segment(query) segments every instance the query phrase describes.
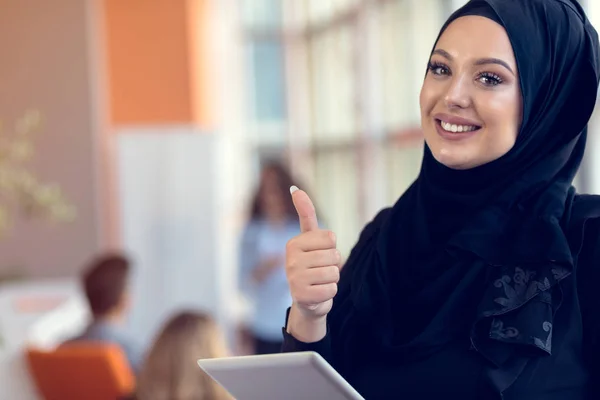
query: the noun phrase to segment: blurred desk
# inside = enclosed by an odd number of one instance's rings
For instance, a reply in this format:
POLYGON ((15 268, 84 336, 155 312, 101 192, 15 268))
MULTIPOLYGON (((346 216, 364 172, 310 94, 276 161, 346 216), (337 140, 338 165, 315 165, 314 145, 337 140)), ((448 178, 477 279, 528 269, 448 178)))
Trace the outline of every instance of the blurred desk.
POLYGON ((2 399, 19 400, 35 400, 39 399, 29 374, 23 350, 28 346, 36 346, 44 348, 52 348, 80 331, 87 323, 89 316, 86 303, 79 289, 76 279, 25 281, 3 284, 0 288, 0 384, 2 390, 2 399))

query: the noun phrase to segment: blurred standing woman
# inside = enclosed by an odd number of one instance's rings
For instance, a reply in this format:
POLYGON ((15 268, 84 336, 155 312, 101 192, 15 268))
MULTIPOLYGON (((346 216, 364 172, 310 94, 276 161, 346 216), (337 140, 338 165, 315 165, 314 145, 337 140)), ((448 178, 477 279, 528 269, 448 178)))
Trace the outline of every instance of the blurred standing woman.
POLYGON ((291 175, 281 163, 273 162, 268 164, 262 169, 259 186, 253 200, 251 216, 243 234, 240 255, 240 280, 242 291, 253 303, 252 315, 249 327, 256 354, 279 353, 282 344, 281 327, 284 322, 285 310, 292 304, 285 272, 285 246, 287 241, 301 232, 293 203, 289 195, 289 188, 292 183, 291 175))

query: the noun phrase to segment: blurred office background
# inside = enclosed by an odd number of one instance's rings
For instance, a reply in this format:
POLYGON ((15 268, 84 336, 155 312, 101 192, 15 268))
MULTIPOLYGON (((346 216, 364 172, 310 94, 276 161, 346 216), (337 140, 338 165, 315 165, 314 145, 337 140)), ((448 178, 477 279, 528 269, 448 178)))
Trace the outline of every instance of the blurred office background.
MULTIPOLYGON (((212 313, 234 342, 234 330, 246 311, 245 300, 238 293, 238 257, 240 236, 246 223, 262 164, 276 159, 283 162, 314 199, 325 226, 337 233, 340 250, 347 255, 362 227, 380 208, 393 204, 418 174, 422 150, 418 96, 429 52, 443 21, 465 1, 433 0, 0 0, 0 117, 5 135, 28 108, 38 110, 42 123, 33 140, 34 153, 27 165, 38 180, 57 184, 74 211, 72 222, 55 222, 21 216, 18 204, 9 209, 8 221, 0 241, 0 277, 4 282, 36 282, 35 288, 76 279, 83 265, 95 254, 112 249, 123 250, 134 260, 133 305, 127 328, 143 343, 149 342, 164 319, 176 308, 197 307, 212 313)), ((599 126, 591 120, 588 153, 577 182, 579 191, 600 193, 599 126)), ((11 315, 28 312, 9 304, 0 325, 0 335, 10 336, 11 315)), ((590 0, 585 3, 592 21, 600 23, 600 5, 590 0)))

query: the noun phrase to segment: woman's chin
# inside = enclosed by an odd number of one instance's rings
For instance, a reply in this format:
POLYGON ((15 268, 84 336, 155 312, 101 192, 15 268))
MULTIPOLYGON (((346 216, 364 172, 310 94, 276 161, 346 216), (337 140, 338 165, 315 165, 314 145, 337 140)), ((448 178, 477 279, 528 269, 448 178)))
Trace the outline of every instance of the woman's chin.
POLYGON ((472 158, 467 155, 458 153, 453 151, 446 148, 442 148, 437 151, 433 153, 434 157, 438 162, 447 167, 451 169, 460 170, 464 170, 473 168, 476 166, 473 162, 472 158))

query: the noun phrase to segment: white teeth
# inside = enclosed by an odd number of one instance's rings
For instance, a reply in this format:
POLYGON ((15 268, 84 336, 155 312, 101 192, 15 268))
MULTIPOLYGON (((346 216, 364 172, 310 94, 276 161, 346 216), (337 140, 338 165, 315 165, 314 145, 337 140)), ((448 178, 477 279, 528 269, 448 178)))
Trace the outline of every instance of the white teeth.
POLYGON ((458 132, 469 132, 474 130, 478 128, 477 126, 451 124, 440 120, 442 128, 447 131, 455 133, 458 132))

